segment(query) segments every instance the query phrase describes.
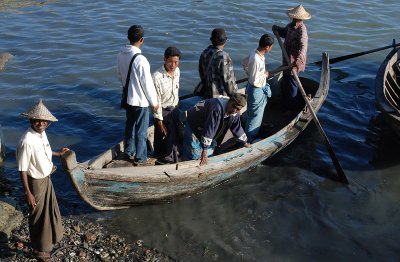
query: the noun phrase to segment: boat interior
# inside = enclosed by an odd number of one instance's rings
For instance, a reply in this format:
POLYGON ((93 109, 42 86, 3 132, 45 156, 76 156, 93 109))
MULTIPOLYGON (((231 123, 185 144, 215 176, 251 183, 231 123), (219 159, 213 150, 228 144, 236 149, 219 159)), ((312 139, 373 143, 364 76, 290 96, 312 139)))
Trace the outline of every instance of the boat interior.
MULTIPOLYGON (((303 110, 305 110, 305 101, 300 107, 295 110, 288 111, 283 104, 280 97, 280 78, 275 77, 274 79, 270 80, 270 84, 273 96, 269 98, 264 113, 262 125, 258 136, 258 140, 266 138, 274 134, 286 126, 303 110)), ((133 161, 125 159, 123 156, 123 141, 118 144, 97 157, 89 161, 89 168, 100 168, 130 167, 134 165, 133 161)), ((231 151, 236 149, 240 146, 229 130, 220 142, 220 146, 214 151, 214 155, 216 155, 231 151)), ((311 98, 313 97, 318 89, 318 83, 312 80, 305 78, 300 78, 306 94, 311 98)), ((148 151, 150 156, 153 148, 152 144, 154 132, 154 127, 150 126, 148 132, 148 151)), ((243 108, 241 114, 241 119, 243 128, 246 120, 245 108, 243 108)), ((159 164, 156 158, 150 158, 155 165, 159 164)), ((244 92, 244 88, 240 88, 239 91, 244 92)))
POLYGON ((399 48, 397 52, 392 59, 396 60, 390 67, 390 63, 389 62, 389 67, 387 72, 386 73, 384 88, 384 94, 387 100, 392 106, 398 110, 400 110, 400 60, 399 56, 400 52, 399 48))

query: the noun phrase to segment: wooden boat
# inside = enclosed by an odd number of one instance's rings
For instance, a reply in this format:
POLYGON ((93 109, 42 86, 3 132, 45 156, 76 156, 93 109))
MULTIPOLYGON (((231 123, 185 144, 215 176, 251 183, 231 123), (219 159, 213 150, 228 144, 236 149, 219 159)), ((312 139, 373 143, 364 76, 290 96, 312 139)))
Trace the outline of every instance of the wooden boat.
POLYGON ((382 113, 387 123, 393 128, 396 133, 400 136, 400 48, 396 47, 390 52, 382 63, 377 73, 375 84, 376 103, 378 108, 382 113))
MULTIPOLYGON (((253 144, 251 148, 239 147, 230 147, 232 139, 227 136, 222 144, 223 152, 217 155, 210 157, 208 165, 199 166, 199 160, 185 161, 173 164, 134 167, 129 162, 125 163, 117 158, 123 149, 123 141, 98 156, 83 163, 77 163, 75 152, 69 150, 62 158, 63 168, 70 177, 75 188, 84 201, 96 209, 101 210, 108 210, 124 208, 136 205, 169 202, 175 199, 187 197, 214 187, 238 173, 258 164, 264 160, 274 155, 287 146, 305 129, 312 120, 311 114, 302 108, 290 114, 283 114, 281 103, 272 101, 268 103, 264 116, 263 123, 264 128, 259 141, 253 144)), ((318 111, 328 94, 330 73, 328 55, 324 54, 321 72, 320 83, 306 78, 300 78, 307 94, 312 96, 310 102, 314 110, 318 111)))

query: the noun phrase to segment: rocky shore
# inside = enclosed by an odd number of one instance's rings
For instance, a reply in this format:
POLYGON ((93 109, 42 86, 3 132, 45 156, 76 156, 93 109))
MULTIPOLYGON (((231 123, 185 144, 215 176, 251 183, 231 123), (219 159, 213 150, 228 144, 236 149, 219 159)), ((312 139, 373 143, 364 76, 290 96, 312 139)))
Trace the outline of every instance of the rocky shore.
MULTIPOLYGON (((92 221, 93 219, 69 216, 63 218, 64 233, 62 241, 55 246, 51 254, 52 258, 50 261, 67 261, 65 262, 79 261, 83 262, 88 261, 162 261, 170 262, 176 260, 163 254, 152 248, 147 247, 140 239, 133 243, 126 243, 125 240, 117 235, 106 232, 99 221, 92 221)), ((24 204, 19 205, 15 198, 9 197, 11 188, 5 183, 0 181, 0 261, 10 262, 13 261, 37 261, 34 257, 29 244, 28 217, 28 210, 23 208, 24 204)))
POLYGON ((0 53, 0 71, 3 71, 5 68, 6 63, 11 59, 13 58, 13 55, 9 53, 0 53))

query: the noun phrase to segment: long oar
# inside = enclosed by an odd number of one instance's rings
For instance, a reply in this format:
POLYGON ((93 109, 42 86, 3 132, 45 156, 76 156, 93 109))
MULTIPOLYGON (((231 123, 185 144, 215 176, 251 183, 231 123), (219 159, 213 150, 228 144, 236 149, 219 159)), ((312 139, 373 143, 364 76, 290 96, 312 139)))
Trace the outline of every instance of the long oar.
MULTIPOLYGON (((376 52, 383 50, 400 46, 400 43, 395 44, 395 40, 394 39, 392 45, 390 45, 374 49, 368 51, 360 52, 352 54, 342 56, 330 59, 329 60, 330 64, 332 64, 346 60, 361 56, 376 52)), ((313 63, 311 63, 317 65, 321 65, 322 61, 318 61, 313 63)))
MULTIPOLYGON (((343 182, 347 184, 349 183, 347 178, 340 164, 326 135, 316 115, 314 110, 311 105, 295 70, 292 67, 292 73, 296 80, 298 84, 298 87, 307 106, 311 113, 313 117, 313 119, 318 128, 320 133, 323 137, 325 141, 326 146, 333 163, 337 172, 339 179, 343 182)), ((281 39, 277 31, 274 31, 274 33, 277 38, 286 62, 290 66, 291 62, 286 51, 284 47, 281 39)))
MULTIPOLYGON (((277 74, 277 73, 282 71, 291 69, 293 67, 291 66, 283 66, 276 68, 268 72, 270 76, 277 74)), ((179 97, 180 100, 186 99, 191 97, 194 95, 192 94, 187 94, 179 97)), ((244 79, 237 80, 236 83, 237 84, 239 84, 248 81, 248 78, 242 78, 244 79)))
MULTIPOLYGON (((400 46, 400 43, 395 44, 395 40, 392 41, 394 42, 390 45, 374 49, 367 51, 360 52, 352 54, 342 56, 334 58, 329 59, 329 63, 332 64, 350 59, 369 54, 383 50, 400 46)), ((244 82, 248 80, 248 78, 244 78, 237 81, 235 82, 238 84, 244 82)), ((317 65, 321 65, 322 63, 322 61, 315 61, 317 62, 313 62, 310 64, 317 65)), ((275 74, 280 71, 283 71, 281 70, 277 71, 273 73, 271 72, 275 71, 273 70, 269 72, 271 73, 270 74, 275 74)), ((291 68, 286 68, 289 69, 291 68)), ((285 70, 287 69, 282 69, 285 70)))
MULTIPOLYGON (((283 66, 276 68, 270 71, 268 71, 270 77, 271 76, 272 76, 278 73, 279 72, 291 69, 294 66, 284 66, 282 67, 283 66)), ((242 83, 248 81, 248 78, 242 78, 244 79, 237 80, 236 83, 237 84, 242 83)))

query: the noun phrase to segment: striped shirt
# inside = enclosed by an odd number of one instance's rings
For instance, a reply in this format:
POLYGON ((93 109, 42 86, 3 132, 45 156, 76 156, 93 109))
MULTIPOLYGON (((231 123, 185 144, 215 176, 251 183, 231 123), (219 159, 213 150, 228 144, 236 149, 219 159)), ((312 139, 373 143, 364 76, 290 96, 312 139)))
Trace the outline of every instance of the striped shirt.
POLYGON ((200 57, 199 62, 199 68, 198 68, 201 81, 200 91, 195 91, 195 94, 202 96, 205 98, 219 97, 221 95, 226 96, 230 96, 237 91, 236 79, 233 68, 233 63, 228 53, 211 45, 203 51, 200 57))
POLYGON ((179 91, 180 69, 176 68, 172 77, 168 74, 163 65, 152 74, 154 84, 156 89, 159 107, 156 113, 154 113, 154 118, 161 120, 163 120, 162 112, 162 108, 170 107, 174 107, 178 104, 179 100, 179 91))
MULTIPOLYGON (((304 23, 301 20, 296 27, 296 23, 292 22, 288 24, 285 28, 278 28, 279 35, 285 39, 284 44, 285 49, 289 56, 292 64, 295 63, 298 69, 298 73, 305 70, 307 56, 308 42, 308 36, 307 29, 304 23)), ((287 64, 284 60, 283 64, 287 64)))

